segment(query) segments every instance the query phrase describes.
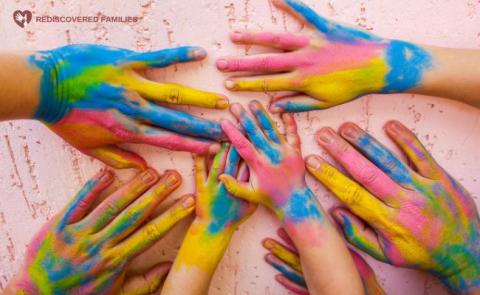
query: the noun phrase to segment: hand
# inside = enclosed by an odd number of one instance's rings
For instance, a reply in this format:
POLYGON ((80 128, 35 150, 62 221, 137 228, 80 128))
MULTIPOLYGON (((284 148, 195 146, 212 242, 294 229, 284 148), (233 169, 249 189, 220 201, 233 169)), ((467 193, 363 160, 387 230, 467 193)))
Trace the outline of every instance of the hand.
POLYGON ((26 254, 26 261, 20 272, 10 284, 11 294, 149 294, 155 292, 170 268, 170 263, 163 263, 155 266, 145 274, 125 279, 126 269, 130 260, 156 242, 178 222, 193 212, 195 202, 193 196, 186 196, 174 204, 161 215, 152 220, 148 220, 161 202, 181 184, 181 176, 172 169, 160 177, 153 169, 147 169, 110 195, 95 208, 91 208, 93 203, 100 198, 100 194, 114 181, 112 172, 104 171, 88 181, 67 207, 44 226, 36 235, 28 247, 26 254))
POLYGON ((423 72, 432 67, 432 60, 429 53, 420 47, 403 41, 383 39, 369 33, 332 22, 318 15, 310 8, 298 0, 273 0, 274 5, 297 18, 309 31, 302 34, 261 32, 236 32, 231 35, 231 40, 237 44, 260 45, 279 49, 285 52, 248 57, 223 59, 217 60, 217 69, 228 72, 247 71, 257 74, 262 73, 266 75, 231 79, 224 82, 227 88, 234 91, 285 91, 294 92, 284 96, 275 98, 270 107, 271 112, 298 112, 326 108, 341 104, 368 93, 388 93, 405 91, 419 85, 422 81, 423 72), (312 98, 295 97, 302 93, 312 98))
POLYGON ((40 51, 30 57, 30 63, 43 70, 40 102, 34 117, 43 121, 56 133, 78 149, 116 168, 146 168, 145 161, 137 155, 119 148, 116 144, 125 143, 144 143, 175 150, 187 151, 197 153, 218 152, 219 145, 210 140, 218 140, 222 134, 219 124, 159 105, 156 103, 182 104, 213 108, 226 108, 229 102, 223 95, 196 90, 176 84, 163 84, 154 82, 145 78, 143 72, 151 67, 160 68, 176 63, 200 60, 206 56, 205 50, 198 47, 182 47, 151 52, 140 53, 129 50, 98 45, 71 45, 48 51, 40 51))
MULTIPOLYGON (((287 244, 284 245, 276 240, 269 238, 265 239, 262 244, 270 252, 265 257, 266 262, 271 265, 281 273, 274 277, 282 285, 293 293, 301 295, 309 294, 301 267, 300 257, 292 241, 285 230, 282 228, 278 230, 278 236, 287 244)), ((350 252, 361 277, 364 287, 366 295, 384 295, 385 293, 377 280, 373 270, 363 258, 351 249, 350 252)))
POLYGON ((307 160, 308 171, 334 193, 351 211, 340 209, 334 210, 334 217, 342 226, 348 241, 377 259, 394 265, 425 270, 437 276, 454 292, 463 293, 480 288, 480 234, 479 219, 475 203, 467 191, 445 171, 441 168, 412 132, 397 121, 391 121, 385 127, 386 133, 404 153, 413 167, 409 167, 371 136, 353 123, 344 124, 340 129, 341 137, 329 128, 324 128, 319 131, 317 139, 321 146, 348 171, 355 181, 345 176, 332 166, 317 156, 310 156, 307 160), (369 227, 363 226, 364 221, 369 227))

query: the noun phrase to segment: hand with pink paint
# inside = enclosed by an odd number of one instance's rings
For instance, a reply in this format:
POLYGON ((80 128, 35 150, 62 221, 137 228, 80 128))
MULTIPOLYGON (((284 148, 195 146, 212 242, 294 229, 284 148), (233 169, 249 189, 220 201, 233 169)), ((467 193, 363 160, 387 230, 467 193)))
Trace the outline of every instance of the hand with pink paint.
POLYGON ((254 179, 249 183, 239 181, 226 174, 221 175, 220 179, 232 195, 254 203, 263 204, 274 212, 283 225, 299 251, 303 271, 309 290, 314 294, 362 294, 362 288, 361 281, 351 257, 341 237, 329 220, 315 197, 305 182, 305 165, 301 155, 300 140, 294 119, 291 114, 284 114, 282 118, 285 126, 285 136, 280 133, 275 124, 258 101, 251 101, 250 108, 255 117, 247 113, 241 105, 235 103, 231 107, 231 112, 237 118, 244 130, 248 139, 229 120, 222 120, 221 125, 225 133, 247 164, 254 179), (331 272, 332 267, 339 271, 331 272))
POLYGON ((181 184, 181 176, 175 171, 169 170, 160 176, 152 169, 147 169, 113 192, 96 206, 93 204, 102 199, 101 195, 112 183, 115 177, 111 171, 102 171, 86 183, 66 208, 49 221, 34 237, 27 249, 26 260, 18 274, 11 280, 4 294, 151 294, 157 291, 170 268, 170 262, 157 264, 144 273, 131 276, 127 274, 129 262, 160 239, 178 222, 193 212, 195 203, 193 196, 185 196, 157 217, 153 216, 154 211, 167 196, 181 184))
POLYGON ((218 176, 223 173, 231 176, 243 182, 249 179, 248 168, 240 162, 240 157, 235 148, 224 144, 211 163, 208 174, 206 159, 200 156, 194 157, 197 194, 196 211, 196 217, 188 231, 162 290, 162 295, 177 294, 185 294, 185 285, 178 282, 189 282, 188 294, 207 294, 211 280, 217 267, 225 252, 235 231, 242 222, 252 215, 256 208, 256 204, 231 196, 227 191, 222 183, 218 181, 218 176))
MULTIPOLYGON (((0 119, 34 118, 43 122, 53 131, 79 150, 102 161, 115 168, 131 168, 144 169, 148 166, 141 157, 118 146, 124 143, 136 143, 147 144, 169 149, 192 152, 201 154, 216 153, 220 147, 217 141, 223 138, 220 126, 217 122, 206 120, 172 108, 171 105, 190 105, 202 107, 223 109, 228 107, 228 101, 224 95, 202 91, 176 84, 155 82, 147 78, 147 71, 156 68, 162 68, 179 63, 203 60, 207 54, 201 47, 182 47, 142 53, 131 50, 100 45, 80 44, 66 46, 46 51, 38 51, 27 57, 13 55, 9 56, 19 76, 15 79, 30 86, 35 90, 23 94, 20 100, 30 100, 19 108, 7 107, 0 112, 0 119)), ((10 91, 7 84, 0 105, 11 96, 17 98, 22 91, 10 91)), ((0 77, 0 85, 4 84, 0 77)))
POLYGON ((222 58, 217 61, 217 68, 224 72, 247 72, 255 75, 230 78, 225 81, 225 86, 232 91, 259 91, 266 92, 279 91, 283 92, 273 98, 270 108, 271 112, 298 112, 329 108, 341 104, 370 93, 385 93, 408 92, 449 97, 480 107, 478 96, 480 81, 480 51, 473 50, 438 48, 431 46, 422 46, 399 40, 384 39, 368 32, 333 22, 317 14, 314 10, 298 0, 272 0, 274 5, 297 19, 306 30, 299 33, 247 32, 234 32, 231 36, 231 41, 237 44, 266 46, 281 51, 277 53, 260 54, 246 57, 232 58, 222 58))
MULTIPOLYGON (((299 254, 293 242, 288 235, 284 228, 282 228, 277 231, 279 237, 283 240, 284 244, 274 239, 270 238, 265 239, 262 244, 269 252, 265 257, 265 261, 281 273, 274 276, 277 281, 294 294, 303 295, 309 294, 302 270, 299 254)), ((384 295, 385 293, 382 287, 377 280, 374 271, 362 257, 354 251, 349 249, 350 252, 361 277, 366 295, 384 295)))
POLYGON ((409 165, 401 161, 395 155, 362 129, 353 123, 345 123, 337 134, 330 128, 322 128, 317 135, 318 142, 354 179, 349 178, 318 156, 308 156, 307 161, 307 170, 328 188, 347 206, 333 211, 334 218, 342 227, 349 242, 378 260, 398 266, 418 269, 433 273, 452 291, 458 294, 478 294, 480 290, 480 221, 476 205, 470 194, 439 165, 411 131, 397 121, 390 121, 385 126, 385 131, 407 158, 409 165))

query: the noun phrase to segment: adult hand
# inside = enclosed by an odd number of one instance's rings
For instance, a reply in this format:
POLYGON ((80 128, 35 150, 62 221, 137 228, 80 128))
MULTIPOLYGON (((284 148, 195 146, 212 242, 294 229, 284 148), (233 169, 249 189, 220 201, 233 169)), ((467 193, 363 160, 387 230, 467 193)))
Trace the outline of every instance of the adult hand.
POLYGON ((351 100, 368 93, 388 93, 405 91, 419 85, 422 81, 423 72, 432 67, 431 55, 424 49, 411 43, 395 40, 383 39, 367 32, 329 21, 298 0, 273 0, 274 4, 300 21, 306 27, 307 32, 297 34, 264 32, 236 32, 231 35, 231 40, 237 44, 260 45, 284 50, 280 53, 264 54, 238 58, 225 58, 217 61, 217 69, 227 72, 251 72, 258 75, 251 77, 238 77, 225 80, 225 87, 234 91, 288 91, 289 95, 276 97, 269 108, 273 112, 297 112, 328 108, 351 100), (302 93, 310 98, 297 97, 302 93))
POLYGON ((307 170, 334 193, 348 208, 335 210, 333 216, 342 227, 349 242, 377 259, 394 265, 425 270, 437 276, 454 292, 463 293, 478 291, 480 286, 480 233, 479 218, 475 203, 470 194, 439 165, 411 131, 397 121, 391 121, 385 125, 386 133, 404 153, 412 167, 399 160, 395 155, 367 133, 353 123, 346 123, 340 129, 340 136, 330 128, 322 128, 317 135, 318 143, 337 161, 347 170, 354 180, 347 177, 318 156, 307 157, 307 170))
POLYGON ((174 190, 181 184, 181 176, 176 172, 171 170, 160 176, 153 169, 147 169, 135 177, 126 184, 111 194, 92 210, 93 203, 100 198, 100 194, 113 182, 113 172, 103 171, 87 182, 66 208, 47 223, 35 236, 26 251, 26 260, 19 273, 12 281, 7 290, 13 294, 147 294, 155 292, 170 268, 170 263, 158 264, 142 275, 126 278, 126 268, 131 259, 156 242, 178 222, 193 212, 195 201, 192 196, 186 196, 178 201, 159 216, 149 220, 158 205, 174 190))
POLYGON ((41 94, 35 117, 44 122, 56 133, 78 149, 116 168, 126 168, 131 167, 145 169, 146 165, 142 158, 117 146, 122 143, 143 143, 171 149, 203 154, 208 152, 216 153, 220 146, 212 140, 218 140, 222 135, 221 129, 218 123, 206 120, 157 104, 162 103, 191 105, 210 108, 226 108, 229 102, 223 95, 197 90, 180 85, 159 83, 146 79, 143 72, 151 67, 158 68, 165 67, 176 63, 201 60, 206 56, 204 49, 197 47, 182 47, 151 52, 141 53, 130 50, 90 44, 67 46, 48 51, 41 51, 31 55, 28 61, 43 71, 41 83, 41 94))
MULTIPOLYGON (((282 228, 277 231, 279 237, 283 240, 284 244, 272 238, 267 238, 261 243, 269 252, 265 257, 265 261, 281 273, 274 276, 277 281, 290 291, 296 294, 303 295, 309 294, 301 267, 300 258, 297 249, 285 230, 282 228)), ((377 280, 373 270, 363 258, 354 251, 349 249, 356 266, 358 270, 363 283, 366 295, 384 295, 385 293, 377 280)))

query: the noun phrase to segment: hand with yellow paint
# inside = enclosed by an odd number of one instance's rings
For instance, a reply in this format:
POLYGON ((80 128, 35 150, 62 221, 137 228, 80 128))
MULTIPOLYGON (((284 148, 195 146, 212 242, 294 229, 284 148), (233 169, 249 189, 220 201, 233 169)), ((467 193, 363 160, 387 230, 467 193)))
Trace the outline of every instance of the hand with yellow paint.
POLYGON ((410 165, 401 161, 392 152, 355 124, 347 123, 340 128, 339 135, 330 128, 322 128, 317 135, 318 142, 327 152, 346 169, 353 179, 346 176, 318 156, 308 156, 307 161, 307 170, 329 189, 347 206, 333 211, 334 218, 341 226, 349 242, 378 260, 398 266, 419 269, 435 274, 452 292, 459 294, 480 294, 480 221, 476 205, 470 194, 439 165, 411 131, 397 121, 391 121, 385 125, 385 131, 407 158, 410 165))
POLYGON ((255 211, 256 205, 247 201, 232 197, 218 179, 219 174, 225 174, 234 177, 240 181, 246 181, 250 178, 247 166, 240 163, 240 157, 235 148, 224 144, 212 162, 208 173, 205 158, 198 156, 194 158, 197 194, 196 211, 196 217, 189 229, 172 268, 167 278, 162 294, 185 294, 185 286, 182 282, 188 282, 188 294, 207 294, 211 279, 218 265, 226 250, 235 230, 244 221, 255 211))
POLYGON ((307 30, 303 33, 236 32, 231 35, 231 39, 235 44, 259 45, 281 50, 283 52, 236 58, 224 58, 217 61, 217 69, 226 72, 250 72, 257 75, 250 77, 238 77, 225 80, 225 87, 234 91, 285 91, 289 93, 274 97, 270 107, 271 112, 297 112, 328 108, 354 99, 365 94, 374 93, 387 93, 407 91, 422 84, 425 72, 433 67, 430 53, 422 47, 404 41, 384 39, 367 32, 330 21, 319 15, 312 9, 299 0, 273 0, 274 5, 299 20, 307 30), (300 97, 301 93, 311 97, 300 97))
POLYGON ((185 196, 157 217, 153 216, 154 211, 167 196, 181 184, 181 177, 176 171, 170 170, 159 176, 153 169, 147 169, 110 194, 104 200, 102 194, 113 183, 114 175, 109 171, 102 171, 86 183, 70 203, 58 214, 49 221, 35 236, 27 248, 26 259, 18 275, 13 278, 7 287, 4 294, 116 294, 143 295, 156 293, 170 268, 170 262, 157 264, 144 273, 131 276, 126 272, 130 261, 160 239, 178 222, 193 212, 195 203, 193 196, 185 196), (93 205, 103 199, 97 206, 93 205))
POLYGON ((363 290, 358 272, 342 238, 326 216, 324 211, 313 193, 305 183, 305 166, 301 153, 301 144, 297 129, 296 123, 292 114, 283 114, 282 118, 285 128, 285 135, 281 134, 276 124, 258 101, 252 101, 249 106, 253 116, 248 113, 240 104, 232 104, 230 109, 245 131, 245 135, 231 122, 227 120, 222 120, 221 125, 225 133, 246 163, 254 177, 250 182, 242 182, 227 174, 223 174, 219 178, 224 183, 227 190, 233 195, 244 200, 254 203, 262 204, 274 212, 294 242, 299 251, 303 272, 311 294, 362 294, 363 290), (336 273, 330 270, 337 269, 336 273))
MULTIPOLYGON (((288 235, 289 234, 282 228, 277 231, 279 237, 283 240, 284 244, 274 239, 270 238, 265 239, 262 244, 269 252, 265 257, 265 261, 281 273, 274 276, 278 282, 294 294, 303 295, 309 294, 302 270, 299 254, 293 242, 288 235)), ((362 257, 354 251, 349 249, 350 252, 361 277, 366 295, 385 295, 383 288, 377 280, 374 271, 362 257)))
POLYGON ((14 78, 26 84, 31 91, 23 90, 13 90, 14 86, 25 87, 8 81, 3 81, 4 73, 0 70, 0 108, 0 119, 11 118, 30 118, 42 121, 53 131, 79 150, 102 161, 115 168, 131 168, 144 169, 148 166, 141 157, 118 146, 124 143, 135 143, 152 145, 173 150, 186 151, 201 154, 216 153, 220 147, 218 141, 223 137, 220 126, 217 122, 200 118, 170 107, 177 105, 189 105, 207 108, 225 109, 229 103, 224 95, 199 90, 172 83, 160 83, 148 79, 148 71, 157 68, 162 68, 179 63, 203 60, 206 55, 205 49, 198 47, 182 47, 142 53, 126 49, 90 44, 79 44, 66 46, 50 50, 36 52, 28 56, 12 55, 4 56, 0 54, 0 64, 8 58, 6 67, 20 75, 14 78), (16 101, 18 95, 23 95, 15 108, 7 101, 11 97, 16 101))

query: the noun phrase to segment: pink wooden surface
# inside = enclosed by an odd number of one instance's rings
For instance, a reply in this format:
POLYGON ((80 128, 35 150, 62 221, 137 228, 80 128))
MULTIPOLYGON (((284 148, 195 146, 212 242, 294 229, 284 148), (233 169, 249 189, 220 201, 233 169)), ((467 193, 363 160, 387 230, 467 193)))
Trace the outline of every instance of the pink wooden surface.
MULTIPOLYGON (((228 32, 235 29, 298 31, 296 23, 278 11, 266 0, 199 0, 71 1, 2 0, 0 4, 0 50, 24 50, 45 49, 70 43, 99 43, 141 50, 151 50, 175 45, 194 44, 203 46, 209 51, 209 58, 201 63, 179 66, 150 73, 157 79, 183 83, 204 89, 225 92, 222 86, 223 75, 215 70, 214 62, 217 57, 257 52, 262 49, 234 46, 228 42, 228 32), (51 14, 64 15, 95 14, 99 12, 112 15, 137 15, 145 18, 135 25, 115 24, 48 24, 32 23, 25 29, 20 28, 12 21, 12 12, 18 9, 29 9, 36 15, 51 14)), ((26 245, 36 230, 53 214, 60 209, 83 182, 102 166, 99 162, 84 156, 35 121, 0 122, 0 291, 19 267, 23 259, 26 245)), ((313 133, 322 126, 337 126, 348 120, 358 123, 391 147, 382 131, 382 124, 390 119, 398 119, 414 129, 439 162, 477 198, 480 192, 480 160, 478 148, 480 141, 480 114, 478 110, 442 99, 412 95, 372 95, 333 109, 297 115, 303 143, 303 154, 323 153, 313 141, 313 133)), ((476 0, 371 0, 357 1, 341 0, 323 1, 305 0, 327 17, 358 26, 386 37, 403 39, 442 46, 480 48, 480 1, 476 0)), ((259 242, 267 235, 273 236, 278 223, 266 210, 260 209, 237 233, 215 276, 210 294, 288 294, 273 279, 274 271, 261 259, 265 253, 259 242)), ((438 281, 431 276, 414 271, 395 268, 370 260, 388 294, 447 294, 438 281)), ((132 149, 141 152, 158 170, 177 168, 184 177, 184 183, 175 196, 193 190, 191 159, 188 153, 179 153, 143 146, 136 146, 132 149)), ((135 262, 134 267, 145 267, 157 261, 174 258, 185 223, 135 262)), ((334 198, 310 178, 309 182, 325 208, 334 203, 334 198)), ((244 103, 255 97, 267 103, 266 94, 229 94, 230 100, 244 103)), ((227 112, 192 110, 208 117, 228 116, 227 112)), ((122 181, 132 173, 123 171, 119 174, 122 181)))

